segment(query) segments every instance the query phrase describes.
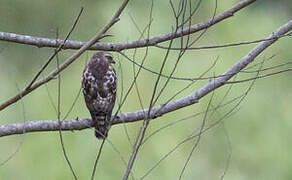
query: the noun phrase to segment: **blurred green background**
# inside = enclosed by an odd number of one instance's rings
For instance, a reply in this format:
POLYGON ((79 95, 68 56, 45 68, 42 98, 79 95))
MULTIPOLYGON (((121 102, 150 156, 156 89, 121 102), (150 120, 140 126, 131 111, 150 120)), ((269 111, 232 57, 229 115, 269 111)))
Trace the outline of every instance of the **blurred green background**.
MULTIPOLYGON (((245 99, 231 116, 227 117, 216 126, 202 135, 199 145, 194 152, 182 179, 219 179, 226 170, 225 179, 292 179, 291 105, 292 99, 292 83, 291 73, 284 73, 279 75, 257 80, 245 99)), ((81 7, 84 6, 84 12, 70 39, 87 41, 107 23, 122 1, 80 0, 47 1, 19 0, 0 0, 0 31, 43 37, 55 38, 58 28, 60 39, 65 37, 81 7)), ((58 132, 43 132, 9 136, 0 138, 0 164, 12 155, 11 159, 0 167, 0 179, 73 179, 62 153, 58 132)), ((281 25, 290 20, 292 2, 288 0, 275 1, 267 0, 257 2, 235 14, 235 16, 210 28, 195 46, 220 44, 254 40, 264 38, 281 25)), ((0 102, 7 100, 28 84, 53 51, 51 48, 38 48, 30 46, 0 41, 0 102)), ((136 180, 146 174, 159 160, 193 132, 198 132, 204 115, 188 118, 160 131, 149 139, 140 149, 133 170, 136 180)), ((0 112, 1 125, 32 120, 56 120, 57 92, 57 79, 29 94, 18 102, 0 112)), ((134 139, 142 122, 111 127, 109 138, 111 143, 106 143, 96 173, 96 179, 121 179, 126 167, 122 159, 128 161, 134 139), (127 137, 127 132, 130 137, 130 143, 127 137)), ((216 66, 205 76, 210 77, 224 72, 256 45, 247 45, 236 47, 186 52, 175 72, 175 76, 184 77, 198 77, 218 59, 216 66)), ((94 137, 92 128, 87 130, 63 133, 66 150, 79 179, 89 179, 100 142, 94 137)), ((132 17, 141 30, 148 24, 151 1, 131 1, 118 22, 108 33, 114 36, 103 39, 107 42, 123 42, 137 40, 140 34, 130 17, 132 17)), ((81 75, 85 64, 93 52, 89 50, 61 74, 61 112, 62 118, 67 113, 77 95, 81 85, 81 75)), ((194 139, 182 145, 164 160, 145 179, 178 179, 181 170, 196 140, 194 139)), ((154 1, 153 18, 150 36, 170 32, 174 25, 173 16, 168 1, 154 1)), ((208 95, 197 104, 168 114, 151 122, 146 136, 166 125, 205 110, 212 96, 208 95)), ((258 57, 254 64, 275 55, 273 59, 265 62, 264 68, 291 61, 291 39, 283 38, 258 57)), ((115 52, 115 58, 119 63, 115 65, 119 76, 119 93, 126 92, 133 78, 133 64, 115 52)), ((156 76, 143 70, 138 80, 138 87, 145 109, 149 104, 156 76)), ((165 54, 164 50, 151 47, 144 65, 158 72, 165 54)), ((163 103, 190 82, 171 80, 157 104, 163 103)), ((215 1, 203 1, 192 23, 199 22, 213 15, 215 1)), ((89 115, 81 94, 73 110, 66 119, 87 118, 89 115)), ((219 120, 234 107, 238 101, 215 111, 209 113, 206 120, 207 126, 219 120)), ((122 113, 141 109, 136 91, 132 90, 123 107, 122 113)), ((244 93, 251 83, 234 84, 223 103, 244 93)), ((230 85, 216 90, 212 102, 212 107, 220 104, 230 85)), ((196 82, 196 83, 174 98, 179 99, 202 87, 208 80, 196 82)), ((226 1, 218 1, 217 14, 230 8, 239 1, 226 1)), ((170 54, 164 73, 170 74, 177 57, 177 51, 170 54)), ((59 55, 61 63, 75 51, 66 49, 59 55)), ((141 62, 146 49, 138 49, 136 61, 141 62)), ((43 76, 56 68, 55 60, 46 70, 43 76)), ((236 79, 242 79, 255 76, 255 74, 241 74, 236 79)), ((134 50, 126 50, 126 54, 132 57, 134 50)), ((180 41, 178 39, 173 46, 179 46, 180 41)))

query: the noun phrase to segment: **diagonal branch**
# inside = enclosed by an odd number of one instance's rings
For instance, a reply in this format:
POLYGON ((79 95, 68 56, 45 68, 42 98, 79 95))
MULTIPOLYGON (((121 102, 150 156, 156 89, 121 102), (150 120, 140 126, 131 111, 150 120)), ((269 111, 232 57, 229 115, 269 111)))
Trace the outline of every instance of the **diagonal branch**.
POLYGON ((19 93, 13 97, 12 97, 0 105, 0 111, 12 104, 16 102, 26 95, 42 85, 48 82, 53 79, 57 75, 66 68, 78 58, 82 54, 90 47, 97 42, 100 38, 104 37, 104 35, 115 23, 119 21, 119 17, 122 12, 125 8, 129 1, 130 0, 124 0, 121 6, 114 15, 108 24, 105 25, 96 35, 83 45, 70 57, 62 64, 61 64, 59 68, 56 69, 50 73, 44 78, 38 81, 37 81, 32 85, 24 89, 19 93))
MULTIPOLYGON (((228 18, 233 16, 235 13, 256 1, 257 0, 245 0, 241 1, 230 9, 216 16, 205 21, 191 26, 192 27, 187 27, 174 33, 172 32, 152 37, 152 38, 122 43, 106 43, 100 42, 91 44, 86 50, 93 50, 116 51, 120 51, 125 49, 129 49, 138 48, 149 46, 153 46, 166 41, 184 36, 195 33, 218 23, 228 18)), ((0 32, 0 40, 5 41, 35 46, 40 47, 50 47, 55 48, 59 46, 60 44, 64 43, 64 40, 56 39, 43 38, 25 35, 4 32, 0 32)), ((88 43, 87 42, 67 40, 62 49, 79 49, 88 43)))
MULTIPOLYGON (((204 86, 188 96, 184 98, 178 100, 172 101, 166 104, 162 104, 152 108, 149 114, 149 119, 154 119, 165 114, 196 103, 205 96, 209 93, 222 86, 226 84, 229 79, 238 73, 249 64, 261 53, 271 45, 277 41, 277 37, 281 36, 292 30, 292 20, 283 25, 270 35, 271 40, 262 42, 252 49, 248 54, 243 57, 228 70, 220 76, 211 81, 204 86)), ((0 126, 0 137, 5 136, 16 134, 20 134, 29 132, 50 131, 57 131, 59 127, 58 121, 46 120, 41 121, 30 121, 23 123, 17 123, 6 125, 0 126)), ((118 114, 116 119, 113 119, 113 125, 117 124, 133 122, 145 119, 147 115, 148 110, 140 110, 138 111, 118 114)), ((73 120, 62 121, 61 128, 63 130, 80 130, 85 129, 91 127, 92 121, 91 119, 79 119, 73 120)))

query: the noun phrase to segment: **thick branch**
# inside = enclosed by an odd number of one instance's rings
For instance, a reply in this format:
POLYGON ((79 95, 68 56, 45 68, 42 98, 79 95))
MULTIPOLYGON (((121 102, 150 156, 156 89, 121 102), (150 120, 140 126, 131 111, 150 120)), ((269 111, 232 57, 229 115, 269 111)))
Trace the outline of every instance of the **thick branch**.
MULTIPOLYGON (((224 12, 223 13, 205 21, 191 26, 192 27, 187 27, 174 33, 170 33, 164 34, 147 39, 134 41, 130 42, 120 43, 108 43, 98 42, 91 46, 88 50, 94 50, 115 51, 120 51, 126 49, 138 48, 148 46, 153 46, 159 43, 167 41, 171 39, 178 38, 182 36, 189 35, 207 28, 217 23, 234 15, 238 11, 242 9, 257 0, 245 0, 241 1, 230 9, 224 12)), ((12 42, 29 45, 40 47, 52 47, 54 48, 59 47, 60 44, 64 43, 64 41, 59 39, 57 40, 53 39, 36 37, 11 33, 4 32, 0 32, 0 40, 5 41, 12 42)), ((67 40, 62 49, 79 49, 86 44, 86 42, 67 40)))
MULTIPOLYGON (((262 42, 252 49, 248 54, 243 57, 227 71, 217 78, 211 81, 204 86, 195 92, 186 97, 169 103, 164 105, 160 105, 152 108, 150 115, 151 119, 161 116, 165 114, 179 109, 196 103, 204 96, 225 84, 231 77, 238 73, 250 63, 261 53, 267 48, 271 45, 278 40, 277 38, 292 30, 292 20, 291 20, 272 33, 268 38, 271 38, 271 40, 262 42)), ((29 132, 44 131, 57 131, 59 127, 58 121, 31 121, 23 123, 18 123, 7 125, 2 125, 0 128, 0 136, 6 136, 16 134, 20 134, 29 132)), ((113 124, 116 124, 132 122, 143 120, 147 114, 147 110, 143 111, 141 110, 139 111, 119 114, 116 119, 113 120, 113 124)), ((90 127, 92 122, 91 119, 80 119, 78 120, 72 120, 62 121, 61 130, 81 130, 90 127)))

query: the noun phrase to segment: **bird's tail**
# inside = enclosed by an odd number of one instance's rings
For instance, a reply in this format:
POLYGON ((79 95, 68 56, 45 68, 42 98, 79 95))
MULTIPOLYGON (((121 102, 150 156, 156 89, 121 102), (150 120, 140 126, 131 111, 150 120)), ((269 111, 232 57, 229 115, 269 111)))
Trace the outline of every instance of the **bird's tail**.
POLYGON ((94 125, 93 125, 95 128, 95 136, 99 139, 106 139, 106 138, 108 134, 109 127, 109 123, 107 119, 107 116, 96 116, 94 121, 94 125))

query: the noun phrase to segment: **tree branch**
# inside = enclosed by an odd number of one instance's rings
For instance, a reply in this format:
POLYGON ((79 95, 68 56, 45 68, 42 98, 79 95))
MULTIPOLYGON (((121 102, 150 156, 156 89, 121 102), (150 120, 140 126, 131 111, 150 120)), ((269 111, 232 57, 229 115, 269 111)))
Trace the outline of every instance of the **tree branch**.
MULTIPOLYGON (((244 0, 241 1, 230 9, 216 16, 205 21, 191 26, 192 27, 187 27, 174 33, 173 32, 156 36, 146 39, 129 42, 119 43, 110 43, 98 42, 91 46, 86 49, 89 50, 93 50, 114 51, 120 51, 125 49, 129 49, 138 48, 149 46, 153 46, 166 41, 188 35, 200 31, 220 22, 228 18, 233 16, 235 13, 244 8, 257 0, 244 0)), ((55 48, 60 46, 65 41, 60 39, 55 39, 43 38, 25 35, 4 32, 0 32, 0 40, 5 41, 35 46, 40 47, 50 47, 55 48)), ((87 42, 67 40, 62 48, 65 49, 79 49, 84 46, 87 42)))
POLYGON ((108 24, 107 24, 93 37, 87 42, 83 45, 71 56, 62 64, 61 63, 60 67, 54 70, 50 73, 44 78, 38 81, 37 81, 32 85, 22 90, 17 94, 13 97, 12 97, 0 105, 0 111, 12 104, 16 102, 34 90, 53 79, 57 75, 71 64, 82 54, 90 47, 97 42, 100 38, 104 37, 104 35, 115 23, 119 21, 119 17, 122 12, 125 8, 129 1, 130 0, 124 0, 121 6, 116 12, 108 24))
MULTIPOLYGON (((152 108, 148 118, 154 119, 165 114, 196 103, 204 96, 225 84, 232 77, 238 73, 249 64, 261 53, 271 45, 279 39, 277 38, 283 35, 292 30, 292 20, 283 25, 270 35, 271 40, 262 42, 252 49, 248 54, 243 57, 228 70, 220 76, 211 81, 204 86, 188 96, 184 98, 154 107, 152 108)), ((26 133, 30 132, 49 131, 56 131, 59 129, 59 125, 58 121, 46 120, 41 121, 30 121, 23 123, 17 123, 6 125, 2 125, 0 128, 0 137, 9 135, 26 133)), ((123 123, 135 122, 136 121, 143 120, 148 113, 148 109, 125 113, 118 114, 116 119, 113 119, 113 125, 123 123)), ((92 121, 91 119, 79 119, 75 120, 70 120, 62 121, 61 128, 63 130, 80 130, 85 129, 91 127, 92 121)))

